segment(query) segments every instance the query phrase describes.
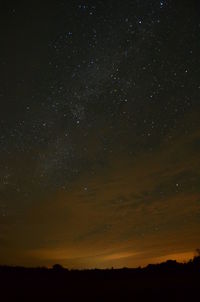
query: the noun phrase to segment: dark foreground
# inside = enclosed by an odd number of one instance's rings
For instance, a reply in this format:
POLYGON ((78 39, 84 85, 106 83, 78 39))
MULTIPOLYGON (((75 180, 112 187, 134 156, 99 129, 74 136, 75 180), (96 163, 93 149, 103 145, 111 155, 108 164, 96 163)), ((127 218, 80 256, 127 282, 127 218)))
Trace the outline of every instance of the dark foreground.
POLYGON ((0 301, 45 301, 101 301, 181 301, 200 301, 200 257, 195 257, 193 260, 185 264, 180 264, 175 261, 170 261, 157 265, 150 265, 145 268, 129 269, 91 270, 77 271, 64 269, 58 265, 51 269, 41 268, 28 268, 0 266, 0 301))

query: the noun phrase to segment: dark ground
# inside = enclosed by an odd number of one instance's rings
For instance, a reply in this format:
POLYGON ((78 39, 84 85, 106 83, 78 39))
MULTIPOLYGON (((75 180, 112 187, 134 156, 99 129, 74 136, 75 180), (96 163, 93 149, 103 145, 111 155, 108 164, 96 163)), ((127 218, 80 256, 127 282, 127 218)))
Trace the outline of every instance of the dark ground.
POLYGON ((71 301, 151 301, 200 301, 200 257, 195 257, 194 259, 184 264, 177 263, 176 261, 168 261, 164 263, 155 265, 150 265, 145 268, 129 269, 89 270, 80 271, 63 269, 60 265, 55 265, 52 269, 42 268, 29 268, 0 266, 0 301, 71 301))

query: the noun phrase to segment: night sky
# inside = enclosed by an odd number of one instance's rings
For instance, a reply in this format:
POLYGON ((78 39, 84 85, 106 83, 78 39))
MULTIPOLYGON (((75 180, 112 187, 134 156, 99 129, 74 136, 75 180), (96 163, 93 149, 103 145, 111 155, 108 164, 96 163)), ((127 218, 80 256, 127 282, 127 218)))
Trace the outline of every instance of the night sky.
POLYGON ((108 267, 135 267, 170 259, 185 260, 191 258, 196 248, 200 247, 200 15, 199 0, 171 0, 75 1, 6 1, 1 8, 0 49, 0 219, 0 264, 35 266, 51 266, 57 262, 69 268, 108 267))

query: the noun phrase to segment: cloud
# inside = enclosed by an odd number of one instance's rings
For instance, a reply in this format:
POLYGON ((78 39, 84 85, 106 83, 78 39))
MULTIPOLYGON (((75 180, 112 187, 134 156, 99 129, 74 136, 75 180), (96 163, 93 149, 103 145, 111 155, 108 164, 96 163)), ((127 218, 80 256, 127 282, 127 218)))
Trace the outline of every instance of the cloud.
POLYGON ((69 267, 108 267, 133 266, 144 265, 151 261, 157 261, 172 256, 182 260, 184 255, 189 257, 199 241, 200 194, 199 187, 199 174, 200 162, 193 147, 193 142, 197 140, 199 133, 194 133, 191 137, 179 136, 173 144, 164 142, 154 153, 139 153, 135 159, 130 156, 115 154, 110 159, 109 166, 99 167, 92 176, 87 170, 75 180, 67 190, 57 190, 33 204, 31 208, 22 217, 24 223, 16 225, 14 233, 11 227, 8 236, 15 247, 15 261, 22 259, 27 263, 37 263, 51 265, 57 262, 69 267), (20 238, 21 246, 17 245, 20 238))

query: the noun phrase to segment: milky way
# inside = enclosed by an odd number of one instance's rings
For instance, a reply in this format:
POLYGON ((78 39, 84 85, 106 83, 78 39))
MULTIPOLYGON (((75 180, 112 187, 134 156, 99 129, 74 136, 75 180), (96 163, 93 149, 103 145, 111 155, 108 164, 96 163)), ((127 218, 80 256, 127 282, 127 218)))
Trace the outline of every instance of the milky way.
POLYGON ((71 267, 84 267, 133 266, 158 261, 168 256, 180 259, 189 257, 198 246, 200 221, 200 162, 199 158, 200 144, 200 45, 199 38, 200 30, 198 1, 134 1, 112 1, 60 1, 53 4, 18 3, 4 5, 2 12, 0 63, 2 71, 0 93, 1 110, 0 115, 0 226, 0 262, 11 264, 36 265, 51 265, 56 262, 71 267))

